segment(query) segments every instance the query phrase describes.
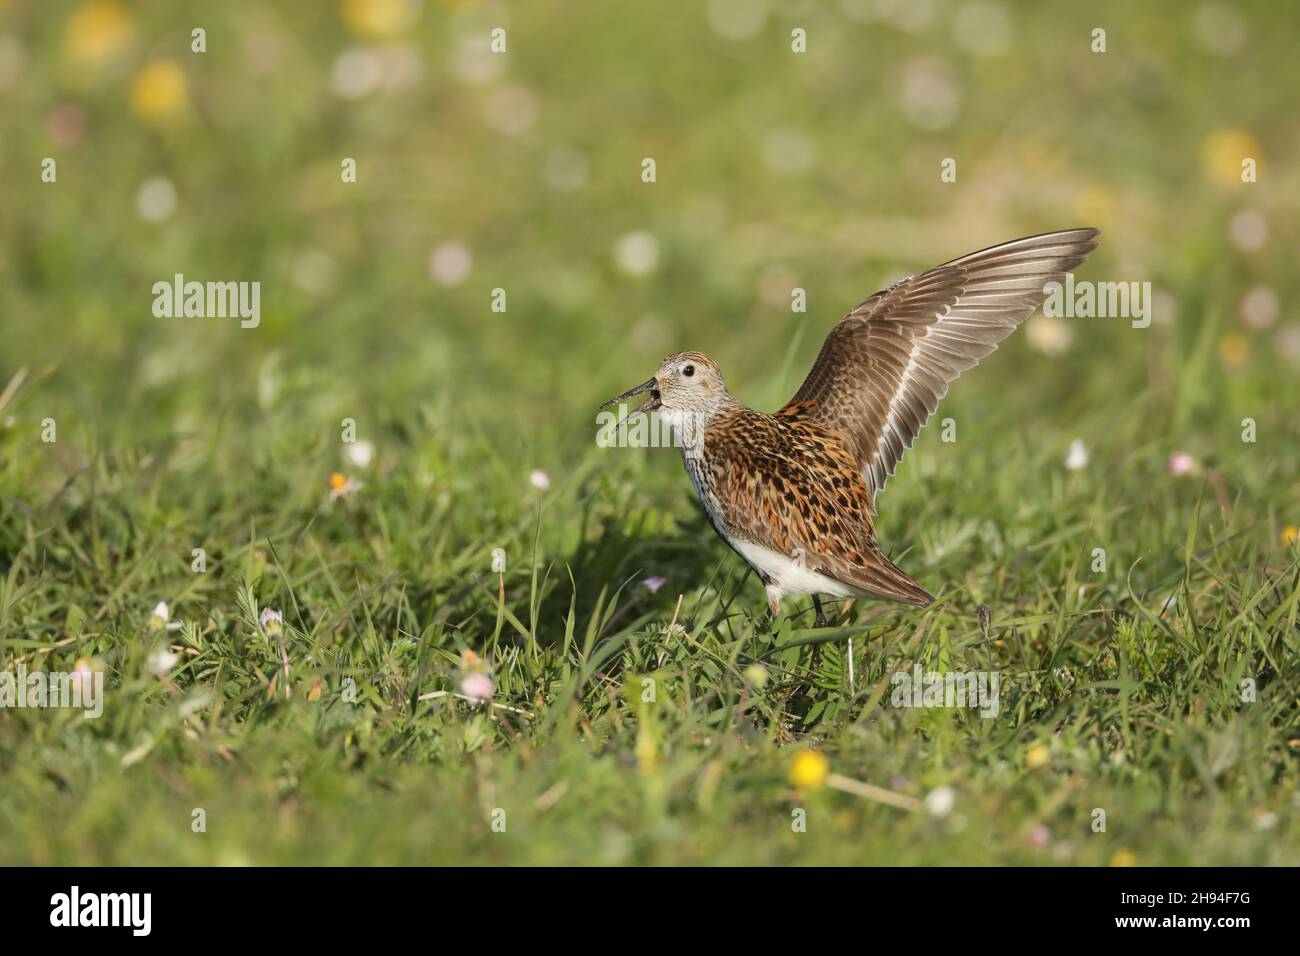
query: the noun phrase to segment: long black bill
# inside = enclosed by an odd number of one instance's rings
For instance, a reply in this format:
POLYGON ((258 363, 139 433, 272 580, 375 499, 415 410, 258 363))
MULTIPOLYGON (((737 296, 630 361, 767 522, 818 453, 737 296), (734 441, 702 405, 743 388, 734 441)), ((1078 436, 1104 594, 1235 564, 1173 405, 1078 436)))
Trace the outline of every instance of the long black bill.
POLYGON ((651 392, 651 397, 639 407, 629 412, 618 423, 619 427, 634 414, 652 411, 660 407, 660 398, 655 377, 609 400, 601 405, 602 409, 623 401, 633 396, 646 392, 651 392))

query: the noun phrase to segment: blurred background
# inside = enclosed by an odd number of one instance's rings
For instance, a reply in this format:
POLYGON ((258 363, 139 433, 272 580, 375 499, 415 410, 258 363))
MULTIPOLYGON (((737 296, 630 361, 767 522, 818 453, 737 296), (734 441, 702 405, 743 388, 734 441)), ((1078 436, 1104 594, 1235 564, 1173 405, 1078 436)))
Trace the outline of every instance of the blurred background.
MULTIPOLYGON (((1035 321, 993 373, 1064 415, 1101 403, 1118 413, 1137 395, 1153 391, 1179 421, 1230 403, 1270 405, 1300 367, 1300 318, 1293 305, 1298 242, 1294 30, 1269 4, 1202 3, 1066 5, 886 0, 589 5, 370 0, 314 3, 4 2, 0 11, 0 311, 4 324, 0 379, 23 367, 44 382, 41 407, 23 413, 87 424, 106 441, 209 429, 218 418, 254 424, 277 402, 310 416, 376 410, 391 428, 418 402, 504 435, 592 436, 591 404, 646 377, 662 355, 690 346, 715 356, 741 398, 772 407, 786 398, 834 319, 889 280, 1014 236, 1087 223, 1104 232, 1086 278, 1152 281, 1156 322, 1146 331, 1113 320, 1035 321), (191 279, 261 281, 262 326, 242 331, 234 321, 154 318, 151 285, 178 272, 191 279), (790 311, 791 288, 807 289, 807 315, 790 311), (1242 157, 1258 160, 1258 182, 1241 182, 1242 157), (43 158, 57 160, 57 183, 41 182, 43 158), (957 183, 941 182, 940 162, 956 159, 957 183), (793 29, 806 30, 807 53, 791 52, 793 29), (356 159, 356 183, 341 181, 342 159, 356 159), (506 53, 490 50, 492 29, 505 29, 506 53), (206 53, 191 51, 193 28, 206 30, 206 53), (491 311, 493 288, 505 289, 507 312, 491 311), (1106 29, 1106 53, 1091 52, 1096 27, 1106 29), (656 182, 641 181, 645 157, 655 159, 656 182), (1039 374, 1016 377, 1031 355, 1039 374)), ((554 458, 549 440, 529 453, 554 458)))

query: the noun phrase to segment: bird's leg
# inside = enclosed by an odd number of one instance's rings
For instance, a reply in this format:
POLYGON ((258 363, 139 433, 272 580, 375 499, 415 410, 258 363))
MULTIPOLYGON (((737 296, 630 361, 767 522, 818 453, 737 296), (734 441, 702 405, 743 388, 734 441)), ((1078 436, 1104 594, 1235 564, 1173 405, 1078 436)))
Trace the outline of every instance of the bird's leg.
POLYGON ((765 579, 766 593, 770 614, 770 621, 772 633, 772 639, 775 644, 779 633, 780 598, 778 593, 765 579))
MULTIPOLYGON (((813 594, 812 598, 815 610, 814 628, 826 628, 828 624, 818 595, 813 594)), ((815 672, 820 665, 821 651, 820 644, 813 644, 810 665, 810 670, 815 672)))

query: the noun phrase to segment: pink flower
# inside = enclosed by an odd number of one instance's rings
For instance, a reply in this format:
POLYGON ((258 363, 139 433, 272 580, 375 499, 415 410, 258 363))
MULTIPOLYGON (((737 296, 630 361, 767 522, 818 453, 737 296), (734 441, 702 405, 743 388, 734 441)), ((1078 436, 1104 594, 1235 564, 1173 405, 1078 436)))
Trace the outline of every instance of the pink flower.
POLYGON ((281 612, 268 607, 264 608, 260 616, 260 624, 264 633, 270 636, 275 636, 283 632, 283 616, 281 612))
POLYGON ((1036 847, 1041 847, 1046 845, 1050 840, 1050 830, 1044 825, 1040 824, 1032 829, 1029 834, 1028 839, 1030 844, 1036 847))
POLYGON ((88 687, 93 686, 93 680, 97 668, 102 667, 98 662, 91 658, 85 657, 80 657, 75 662, 69 679, 71 684, 75 686, 88 687))
POLYGON ((459 686, 460 692, 466 697, 477 703, 487 701, 492 697, 494 690, 494 685, 491 677, 484 673, 478 672, 470 672, 461 679, 459 686))
POLYGON ((653 576, 642 581, 641 584, 653 593, 656 593, 666 582, 666 578, 661 576, 653 576))
POLYGON ((1183 476, 1193 473, 1197 467, 1196 461, 1188 454, 1184 452, 1177 452, 1170 455, 1168 461, 1168 469, 1171 475, 1178 476, 1183 476))

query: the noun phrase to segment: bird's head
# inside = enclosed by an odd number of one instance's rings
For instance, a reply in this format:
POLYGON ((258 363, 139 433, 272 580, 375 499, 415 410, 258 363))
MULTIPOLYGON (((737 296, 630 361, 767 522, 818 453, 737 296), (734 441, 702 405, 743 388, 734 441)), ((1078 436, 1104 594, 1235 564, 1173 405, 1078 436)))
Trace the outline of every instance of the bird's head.
POLYGON ((638 394, 649 393, 651 397, 635 411, 646 412, 661 409, 666 413, 690 413, 708 418, 732 400, 726 390, 722 375, 716 363, 704 354, 690 351, 674 354, 664 359, 653 378, 619 395, 605 403, 602 408, 615 404, 638 394))

